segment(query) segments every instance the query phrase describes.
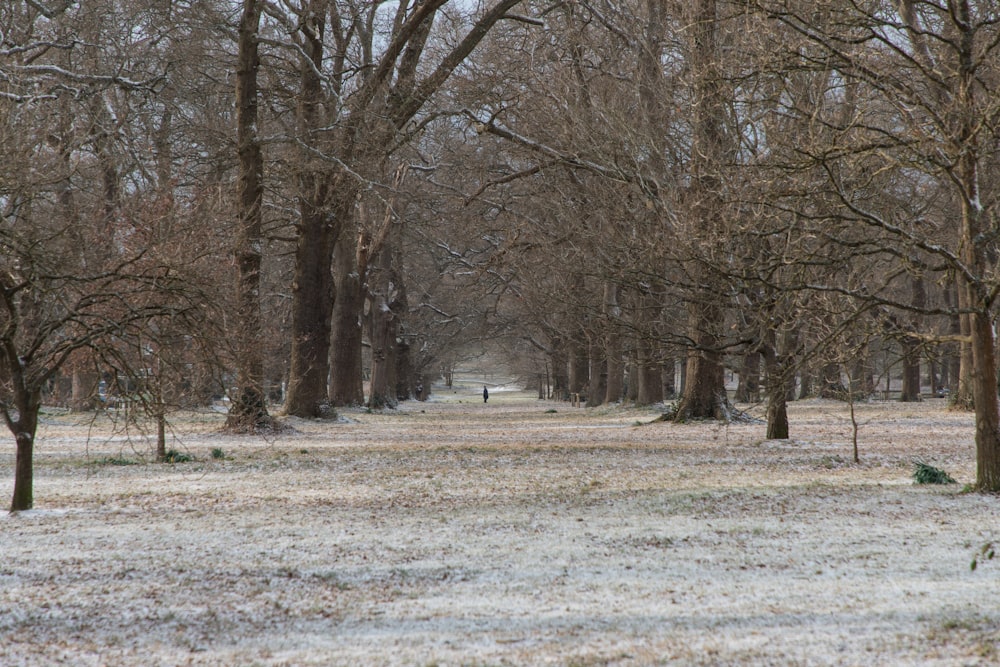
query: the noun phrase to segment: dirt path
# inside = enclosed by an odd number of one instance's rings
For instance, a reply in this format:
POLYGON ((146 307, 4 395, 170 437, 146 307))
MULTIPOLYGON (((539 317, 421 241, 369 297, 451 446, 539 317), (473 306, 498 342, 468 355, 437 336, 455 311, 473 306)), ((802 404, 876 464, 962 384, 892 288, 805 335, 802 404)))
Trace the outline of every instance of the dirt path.
MULTIPOLYGON (((490 404, 482 405, 481 386, 383 414, 349 413, 349 424, 294 423, 297 432, 265 441, 215 435, 220 416, 202 415, 181 419, 177 448, 195 456, 195 462, 163 466, 142 462, 148 447, 102 436, 104 425, 82 426, 75 417, 50 415, 39 438, 35 511, 0 517, 0 665, 890 665, 986 665, 1000 662, 1000 563, 991 560, 970 571, 970 561, 983 544, 1000 540, 1000 498, 961 493, 958 486, 914 486, 911 460, 923 457, 966 483, 973 478, 972 416, 947 412, 939 402, 860 405, 862 464, 850 463, 850 427, 844 405, 809 401, 792 407, 793 442, 764 442, 762 425, 644 425, 655 413, 617 408, 582 410, 491 387, 490 404)), ((0 499, 10 497, 14 446, 0 448, 0 499)))

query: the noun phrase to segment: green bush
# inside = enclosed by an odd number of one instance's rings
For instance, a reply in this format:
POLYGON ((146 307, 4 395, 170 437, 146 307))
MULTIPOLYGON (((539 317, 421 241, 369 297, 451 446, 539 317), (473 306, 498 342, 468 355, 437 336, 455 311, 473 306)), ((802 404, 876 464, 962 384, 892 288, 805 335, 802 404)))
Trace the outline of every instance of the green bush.
POLYGON ((166 452, 164 461, 168 463, 183 463, 192 461, 193 459, 190 455, 171 449, 166 452))
POLYGON ((912 476, 916 484, 949 484, 956 483, 956 480, 942 470, 921 461, 915 461, 916 468, 912 476))

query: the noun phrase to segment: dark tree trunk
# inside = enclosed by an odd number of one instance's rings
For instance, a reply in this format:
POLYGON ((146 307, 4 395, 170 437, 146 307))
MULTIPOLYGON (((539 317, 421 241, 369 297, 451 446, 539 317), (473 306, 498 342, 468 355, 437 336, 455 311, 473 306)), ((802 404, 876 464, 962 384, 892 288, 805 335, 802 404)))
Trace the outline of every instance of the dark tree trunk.
POLYGON ((706 302, 692 301, 689 305, 690 325, 696 345, 688 351, 683 395, 678 405, 676 419, 683 422, 692 419, 727 419, 729 415, 729 404, 725 388, 725 377, 719 337, 716 330, 722 317, 718 308, 706 302))
POLYGON ((326 213, 313 209, 304 203, 304 214, 300 222, 292 293, 291 356, 286 404, 287 413, 298 417, 315 418, 330 416, 330 402, 328 394, 330 343, 334 293, 331 272, 333 229, 326 213))
MULTIPOLYGON (((959 394, 959 379, 961 375, 961 356, 958 343, 950 342, 944 347, 942 381, 952 399, 959 394)), ((952 279, 946 284, 944 292, 945 303, 948 308, 957 308, 956 282, 952 279)), ((957 339, 962 333, 961 316, 955 312, 949 316, 949 333, 957 339)))
POLYGON ((579 343, 575 341, 569 344, 568 353, 568 381, 569 393, 574 394, 586 394, 589 384, 589 360, 586 354, 583 353, 584 347, 579 343))
POLYGON ((392 245, 386 242, 379 253, 377 269, 372 272, 371 281, 374 287, 371 296, 372 307, 370 340, 372 348, 372 377, 368 406, 373 408, 396 407, 395 391, 396 349, 396 337, 399 330, 399 308, 393 291, 399 277, 394 275, 392 264, 392 245))
POLYGON ((261 262, 261 221, 263 159, 257 131, 257 110, 258 96, 257 77, 259 66, 257 35, 263 3, 257 0, 245 0, 238 33, 238 60, 236 76, 237 147, 239 162, 238 197, 239 222, 235 252, 238 273, 236 327, 234 332, 237 384, 227 419, 227 428, 239 431, 251 431, 271 425, 264 394, 264 368, 261 338, 260 274, 261 262))
MULTIPOLYGON (((635 381, 637 385, 636 404, 641 405, 650 405, 664 401, 664 384, 661 376, 665 372, 663 364, 654 355, 652 342, 645 338, 641 338, 638 343, 635 381)), ((669 370, 672 382, 673 376, 673 368, 671 363, 669 370)))
POLYGON ((324 97, 319 73, 323 63, 324 12, 318 7, 301 26, 304 43, 300 76, 301 86, 298 107, 299 140, 304 147, 299 156, 301 167, 299 182, 299 219, 292 290, 291 323, 291 355, 285 409, 289 415, 306 418, 320 418, 333 416, 328 393, 331 323, 334 295, 331 267, 334 245, 346 211, 328 208, 330 177, 325 164, 313 156, 312 147, 324 122, 321 112, 324 97))
POLYGON ((603 346, 594 340, 588 347, 589 371, 589 384, 587 390, 587 398, 586 407, 596 407, 603 404, 607 389, 607 365, 603 346))
MULTIPOLYGON (((723 124, 726 116, 721 77, 718 71, 717 9, 716 0, 698 0, 690 5, 692 25, 690 46, 694 92, 691 173, 688 197, 692 203, 692 215, 706 237, 701 240, 707 250, 713 242, 712 232, 717 230, 724 208, 720 199, 721 168, 725 161, 727 139, 723 124)), ((684 391, 677 410, 676 419, 680 421, 691 419, 728 419, 730 403, 726 394, 723 362, 721 349, 723 315, 719 296, 724 290, 713 289, 710 285, 711 279, 706 270, 696 265, 691 268, 691 274, 699 286, 688 300, 688 325, 693 346, 689 347, 684 391)))
POLYGON ((33 447, 36 435, 41 402, 40 392, 16 388, 15 393, 16 415, 9 416, 8 426, 15 437, 16 446, 15 477, 11 508, 12 512, 28 510, 33 508, 33 447))
POLYGON ((683 389, 686 377, 687 367, 684 363, 679 364, 674 358, 669 358, 661 366, 661 379, 662 393, 664 400, 676 398, 683 389))
POLYGON ((361 276, 357 274, 354 256, 356 252, 356 237, 352 229, 344 229, 335 251, 336 298, 333 307, 330 395, 333 406, 356 406, 364 404, 362 349, 363 338, 362 315, 365 300, 361 276))
POLYGON ((735 397, 735 400, 739 402, 756 402, 760 400, 760 372, 761 356, 759 352, 755 351, 744 354, 739 375, 739 381, 735 397))
POLYGON ((842 370, 840 364, 835 362, 829 362, 823 365, 822 372, 822 386, 820 392, 820 397, 830 399, 843 400, 846 393, 842 378, 842 370))
POLYGON ((787 408, 789 385, 794 385, 795 375, 791 366, 791 359, 786 350, 779 349, 779 345, 788 343, 784 336, 780 337, 772 329, 765 333, 762 349, 765 370, 767 401, 767 420, 766 439, 788 439, 790 433, 787 408))
POLYGON ((919 340, 907 337, 902 340, 902 377, 900 402, 917 402, 921 400, 920 386, 921 382, 920 351, 919 340))
POLYGON ((622 400, 624 391, 624 372, 622 335, 620 327, 621 311, 619 303, 619 290, 617 285, 609 282, 604 285, 604 305, 606 330, 604 355, 606 361, 605 366, 607 375, 604 399, 605 403, 617 403, 622 400))
MULTIPOLYGON (((920 354, 921 348, 919 338, 907 336, 902 340, 903 356, 903 365, 902 388, 900 400, 904 402, 915 402, 921 400, 920 386, 921 382, 920 354)), ((927 297, 925 283, 919 276, 913 276, 911 284, 911 304, 914 308, 915 313, 926 307, 927 297)), ((912 332, 919 331, 920 320, 918 315, 914 314, 909 325, 912 332)))
POLYGON ((569 392, 569 384, 567 359, 563 341, 560 339, 553 341, 551 355, 552 377, 552 385, 551 396, 556 400, 567 400, 569 392))

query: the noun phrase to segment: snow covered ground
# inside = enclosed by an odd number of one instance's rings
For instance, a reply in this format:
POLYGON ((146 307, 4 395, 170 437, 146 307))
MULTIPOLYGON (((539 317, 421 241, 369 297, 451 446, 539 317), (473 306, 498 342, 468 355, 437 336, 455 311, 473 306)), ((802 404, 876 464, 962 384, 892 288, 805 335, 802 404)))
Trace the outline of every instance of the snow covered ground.
MULTIPOLYGON (((942 401, 859 405, 861 465, 852 464, 847 406, 811 400, 791 406, 792 441, 763 441, 764 425, 648 425, 655 411, 612 407, 583 410, 493 386, 486 406, 474 385, 383 413, 348 412, 339 424, 289 420, 297 431, 260 439, 219 435, 220 414, 178 417, 173 448, 195 456, 190 464, 151 464, 148 443, 109 436, 107 424, 73 415, 48 415, 38 438, 34 511, 0 516, 0 665, 987 665, 1000 663, 1000 561, 969 564, 985 543, 1000 543, 1000 498, 960 492, 974 478, 973 417, 946 411, 942 401), (946 469, 960 484, 918 487, 910 479, 915 458, 946 469)), ((0 501, 7 503, 12 489, 13 442, 0 447, 0 501)))

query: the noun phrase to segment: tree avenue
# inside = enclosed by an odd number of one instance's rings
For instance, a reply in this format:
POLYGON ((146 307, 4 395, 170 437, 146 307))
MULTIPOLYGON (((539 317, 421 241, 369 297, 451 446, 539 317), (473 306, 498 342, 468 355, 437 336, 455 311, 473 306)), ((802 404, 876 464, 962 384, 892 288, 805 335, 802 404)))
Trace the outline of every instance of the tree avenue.
POLYGON ((157 420, 161 434, 171 410, 215 401, 228 407, 228 428, 250 433, 277 427, 277 415, 328 419, 341 406, 393 407, 399 400, 422 399, 461 362, 484 353, 508 363, 543 398, 652 405, 671 400, 670 420, 732 419, 736 404, 766 403, 767 438, 790 438, 787 402, 812 395, 848 401, 941 396, 976 415, 977 489, 1000 492, 1000 410, 995 332, 1000 103, 1000 2, 980 1, 629 0, 621 2, 311 0, 180 3, 129 0, 115 3, 9 2, 0 8, 0 404, 16 448, 13 511, 32 507, 32 455, 41 406, 112 410, 157 420))

